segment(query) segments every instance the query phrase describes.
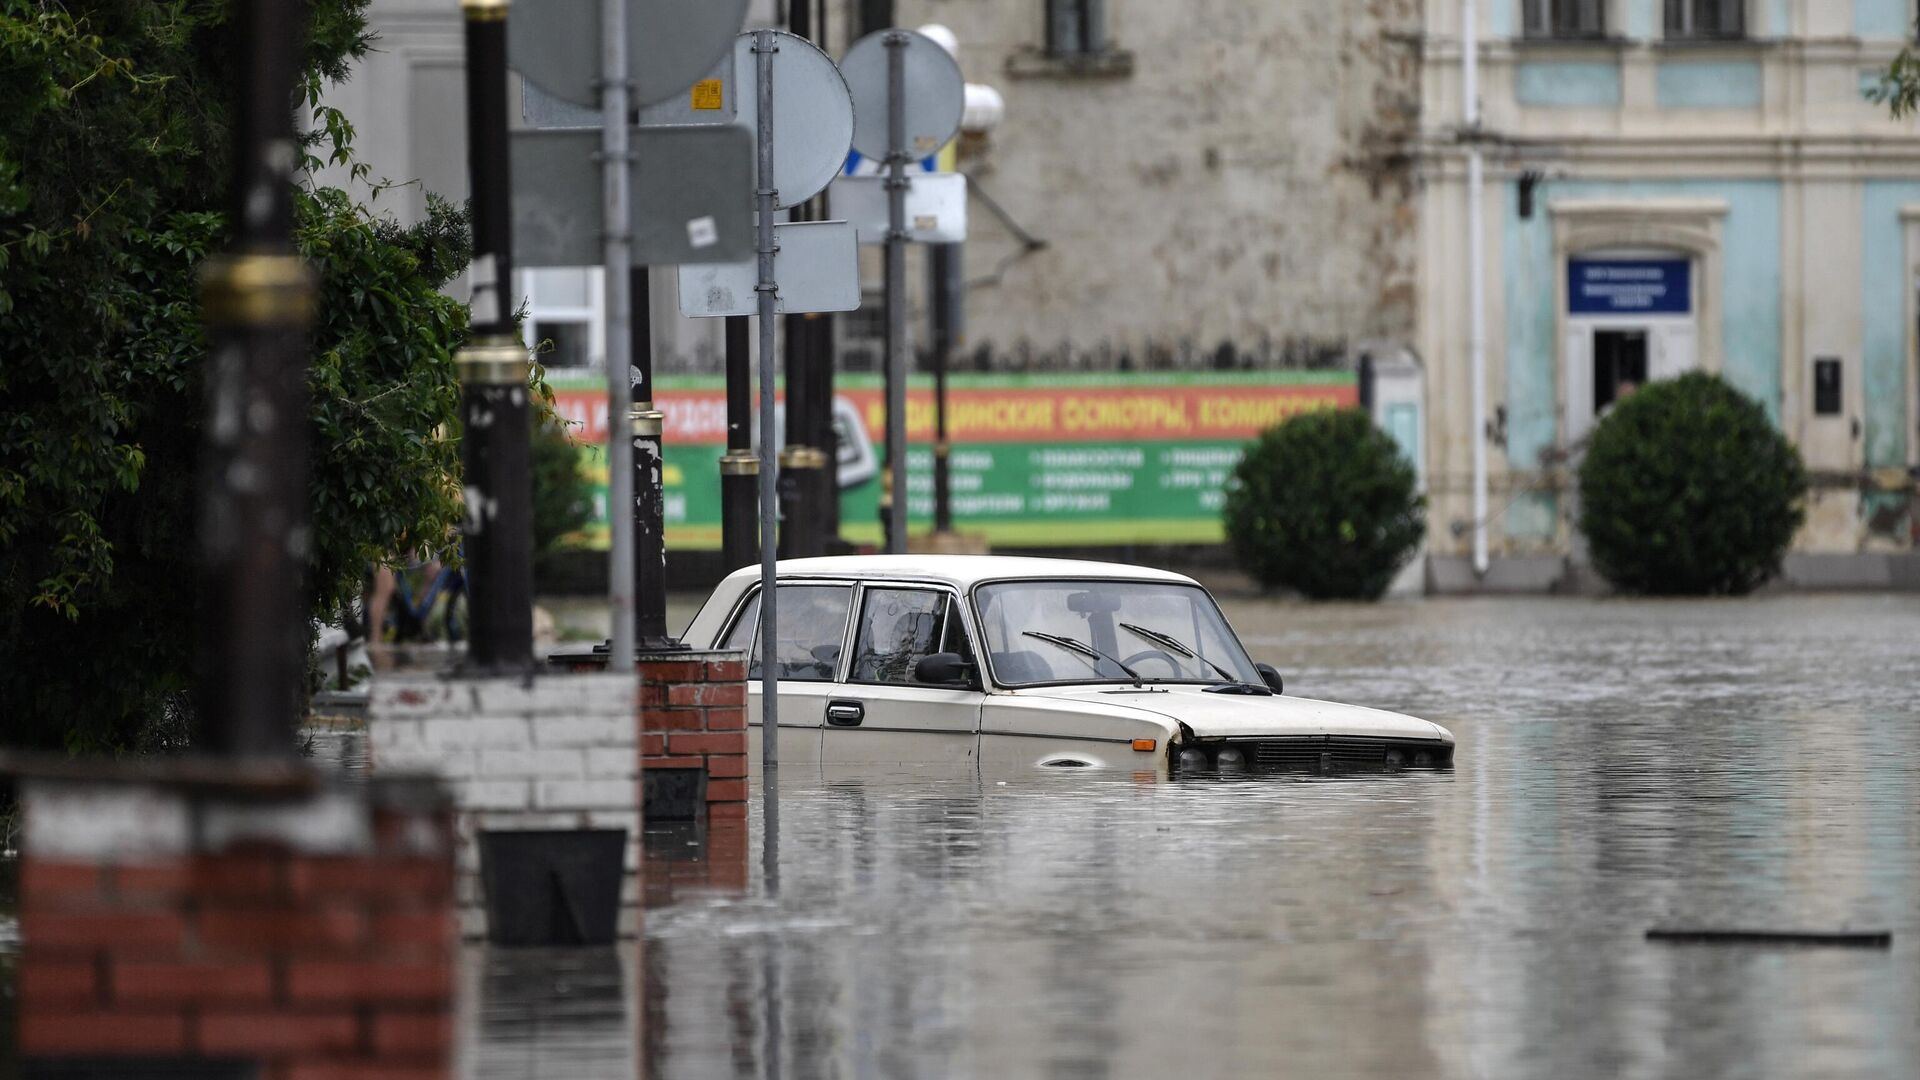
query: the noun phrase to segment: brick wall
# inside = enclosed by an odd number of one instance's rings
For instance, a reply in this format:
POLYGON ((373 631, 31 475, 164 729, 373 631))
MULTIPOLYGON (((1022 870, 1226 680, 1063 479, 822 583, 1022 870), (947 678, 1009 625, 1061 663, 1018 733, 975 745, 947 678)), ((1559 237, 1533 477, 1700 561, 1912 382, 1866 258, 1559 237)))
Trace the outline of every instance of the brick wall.
POLYGON ((378 781, 363 788, 221 793, 146 776, 136 780, 27 779, 20 784, 25 827, 20 881, 23 943, 19 977, 19 1048, 24 1059, 215 1058, 259 1063, 264 1080, 370 1077, 417 1080, 449 1076, 453 955, 451 824, 444 798, 434 785, 419 781, 378 781))
POLYGON ((746 724, 746 663, 739 652, 702 651, 642 655, 638 658, 641 761, 645 769, 705 769, 707 810, 709 822, 745 821, 747 789, 746 724))
POLYGON ((456 898, 463 937, 486 937, 487 923, 479 871, 478 835, 481 831, 623 829, 627 836, 618 933, 628 937, 638 933, 640 836, 637 737, 633 720, 636 681, 631 675, 567 674, 498 678, 452 678, 436 674, 388 674, 376 680, 369 699, 369 758, 373 770, 432 770, 445 780, 456 804, 456 898))

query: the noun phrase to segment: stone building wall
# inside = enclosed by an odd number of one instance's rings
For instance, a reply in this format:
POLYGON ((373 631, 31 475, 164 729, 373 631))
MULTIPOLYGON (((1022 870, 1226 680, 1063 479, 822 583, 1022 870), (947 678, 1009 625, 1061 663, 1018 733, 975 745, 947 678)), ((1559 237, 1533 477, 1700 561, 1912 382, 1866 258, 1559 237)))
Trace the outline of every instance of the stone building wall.
POLYGON ((897 23, 910 28, 937 21, 956 32, 967 79, 996 86, 1006 99, 1006 119, 986 140, 963 145, 961 169, 1045 248, 1029 251, 978 196, 970 205, 966 349, 987 351, 997 366, 1207 363, 1225 348, 1258 364, 1332 362, 1360 339, 1410 342, 1415 328, 1416 199, 1408 151, 1419 124, 1419 4, 1414 0, 1370 0, 1345 4, 1107 0, 1112 54, 1086 73, 1046 58, 1043 0, 900 0, 897 23))

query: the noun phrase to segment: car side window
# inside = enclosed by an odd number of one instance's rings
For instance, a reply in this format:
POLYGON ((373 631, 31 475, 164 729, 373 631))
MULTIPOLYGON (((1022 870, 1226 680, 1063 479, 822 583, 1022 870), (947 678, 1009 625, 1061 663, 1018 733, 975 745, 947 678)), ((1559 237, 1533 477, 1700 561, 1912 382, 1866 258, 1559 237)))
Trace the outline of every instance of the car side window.
MULTIPOLYGON (((776 660, 778 679, 796 681, 833 681, 837 672, 846 624, 851 605, 851 587, 843 585, 809 585, 785 584, 778 586, 776 660)), ((760 650, 758 645, 759 599, 757 592, 745 605, 723 641, 722 648, 749 650, 749 679, 761 678, 760 650)))
MULTIPOLYGON (((923 589, 868 589, 856 628, 855 649, 850 681, 908 685, 916 683, 915 670, 920 660, 942 650, 943 642, 951 640, 949 625, 960 621, 947 592, 923 589)), ((959 630, 960 640, 964 645, 964 630, 959 630)))

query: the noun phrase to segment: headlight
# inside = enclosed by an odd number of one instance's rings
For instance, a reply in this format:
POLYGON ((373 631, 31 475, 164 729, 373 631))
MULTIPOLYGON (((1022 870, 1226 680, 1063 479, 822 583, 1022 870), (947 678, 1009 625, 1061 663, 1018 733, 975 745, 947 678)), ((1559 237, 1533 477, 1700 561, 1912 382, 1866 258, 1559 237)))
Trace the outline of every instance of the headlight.
POLYGON ((1209 769, 1211 765, 1204 751, 1197 747, 1187 746, 1180 751, 1177 760, 1178 768, 1182 771, 1203 771, 1209 769))
POLYGON ((1237 747, 1227 746, 1219 750, 1215 757, 1215 763, 1217 768, 1223 771, 1243 771, 1247 764, 1244 752, 1237 747))

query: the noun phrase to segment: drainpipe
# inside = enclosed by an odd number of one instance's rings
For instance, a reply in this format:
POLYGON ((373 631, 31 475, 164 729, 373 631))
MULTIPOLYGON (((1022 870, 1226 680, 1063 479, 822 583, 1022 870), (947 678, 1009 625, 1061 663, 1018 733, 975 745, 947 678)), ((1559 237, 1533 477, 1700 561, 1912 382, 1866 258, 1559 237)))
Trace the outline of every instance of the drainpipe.
POLYGON ((1478 45, 1476 0, 1462 0, 1462 26, 1464 138, 1468 140, 1467 212, 1468 230, 1471 407, 1473 567, 1476 575, 1485 576, 1489 567, 1487 536, 1488 496, 1488 467, 1485 429, 1487 425, 1484 255, 1482 209, 1484 180, 1482 155, 1478 141, 1481 122, 1478 79, 1478 45))

